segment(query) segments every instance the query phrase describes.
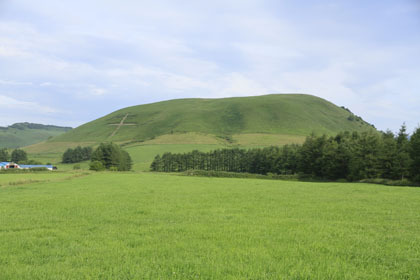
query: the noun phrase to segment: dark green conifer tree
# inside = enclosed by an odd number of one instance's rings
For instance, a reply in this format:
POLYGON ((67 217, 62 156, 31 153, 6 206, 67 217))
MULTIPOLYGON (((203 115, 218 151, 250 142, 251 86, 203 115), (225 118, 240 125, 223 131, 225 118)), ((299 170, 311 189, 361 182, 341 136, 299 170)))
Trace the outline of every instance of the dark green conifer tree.
POLYGON ((396 164, 393 170, 393 177, 397 179, 401 179, 402 180, 408 177, 410 173, 410 169, 411 161, 409 150, 410 150, 410 145, 408 137, 408 133, 406 131, 406 127, 404 123, 400 129, 396 139, 397 143, 397 147, 396 164))
POLYGON ((411 159, 410 174, 412 180, 416 182, 420 182, 420 127, 418 127, 411 136, 410 141, 410 151, 409 149, 411 159))
POLYGON ((399 179, 395 175, 395 170, 397 167, 397 157, 398 155, 397 142, 393 133, 389 130, 382 135, 380 148, 381 147, 380 153, 378 156, 379 169, 379 173, 377 177, 388 179, 399 179))
POLYGON ((354 133, 353 136, 352 147, 353 145, 352 157, 349 164, 349 174, 348 178, 351 180, 357 180, 373 178, 378 178, 380 173, 379 170, 379 162, 378 157, 381 150, 381 143, 379 135, 375 133, 365 132, 357 136, 354 133))

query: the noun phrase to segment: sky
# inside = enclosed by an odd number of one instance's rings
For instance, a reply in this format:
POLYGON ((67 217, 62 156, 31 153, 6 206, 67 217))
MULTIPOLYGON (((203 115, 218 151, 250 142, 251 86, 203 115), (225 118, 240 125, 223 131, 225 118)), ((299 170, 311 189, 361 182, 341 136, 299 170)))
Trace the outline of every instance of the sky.
POLYGON ((19 122, 31 122, 75 127, 124 107, 177 98, 213 98, 262 95, 273 93, 304 93, 318 96, 349 109, 379 129, 397 131, 404 122, 410 132, 420 124, 420 0, 324 0, 314 1, 292 0, 240 0, 184 1, 78 0, 66 1, 0 0, 0 125, 4 126, 19 122))

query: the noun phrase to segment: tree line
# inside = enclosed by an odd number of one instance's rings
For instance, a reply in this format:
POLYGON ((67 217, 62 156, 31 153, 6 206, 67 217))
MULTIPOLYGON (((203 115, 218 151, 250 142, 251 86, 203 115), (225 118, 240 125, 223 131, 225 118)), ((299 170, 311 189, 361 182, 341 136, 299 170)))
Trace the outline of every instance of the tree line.
POLYGON ((10 161, 16 163, 24 164, 28 162, 28 159, 27 154, 24 150, 18 149, 14 149, 10 155, 7 148, 2 148, 4 149, 0 149, 0 162, 6 162, 10 161))
POLYGON ((65 163, 75 163, 84 161, 89 160, 91 159, 92 151, 93 151, 92 147, 83 147, 79 146, 74 149, 70 148, 65 151, 62 156, 62 162, 65 163))
POLYGON ((301 174, 315 178, 331 180, 344 179, 351 181, 378 178, 396 180, 409 179, 415 182, 420 182, 420 127, 409 137, 404 124, 397 135, 389 131, 383 133, 371 132, 343 132, 329 137, 325 135, 319 136, 313 134, 307 137, 302 145, 293 144, 279 147, 256 148, 247 150, 238 148, 230 149, 221 149, 208 152, 193 151, 188 153, 166 153, 162 155, 157 155, 151 165, 151 170, 161 172, 182 172, 188 170, 197 170, 239 172, 262 174, 272 173, 277 174, 301 174))
POLYGON ((9 152, 7 148, 3 148, 1 149, 0 150, 0 162, 13 162, 19 164, 26 164, 41 165, 42 163, 38 161, 32 159, 28 159, 28 155, 27 154, 24 150, 20 149, 14 149, 9 155, 9 152))
POLYGON ((120 171, 126 171, 131 170, 132 165, 132 161, 130 155, 126 151, 122 150, 120 146, 113 143, 101 143, 94 151, 92 147, 81 147, 79 146, 73 149, 69 148, 63 153, 62 158, 62 163, 76 163, 88 160, 92 160, 89 165, 89 169, 99 171, 105 170, 120 171))

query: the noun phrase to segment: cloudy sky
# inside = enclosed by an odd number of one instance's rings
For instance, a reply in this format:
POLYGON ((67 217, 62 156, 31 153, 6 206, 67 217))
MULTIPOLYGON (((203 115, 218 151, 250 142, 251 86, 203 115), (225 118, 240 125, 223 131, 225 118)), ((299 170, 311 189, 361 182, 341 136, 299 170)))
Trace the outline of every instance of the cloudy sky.
POLYGON ((332 0, 328 1, 274 0, 151 1, 109 0, 36 1, 30 0, 0 0, 0 126, 23 121, 62 125, 77 126, 123 107, 176 98, 197 97, 212 98, 257 95, 273 93, 308 93, 327 99, 340 106, 345 106, 380 129, 397 131, 404 121, 411 132, 420 122, 420 0, 332 0))

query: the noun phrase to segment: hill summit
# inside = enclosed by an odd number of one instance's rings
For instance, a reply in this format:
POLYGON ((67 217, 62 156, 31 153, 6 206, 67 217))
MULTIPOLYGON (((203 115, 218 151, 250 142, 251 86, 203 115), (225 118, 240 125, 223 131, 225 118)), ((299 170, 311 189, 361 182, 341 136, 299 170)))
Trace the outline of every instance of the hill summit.
POLYGON ((272 135, 306 136, 312 132, 332 135, 341 131, 359 131, 374 130, 374 127, 363 120, 344 107, 339 107, 330 102, 315 96, 303 94, 272 94, 262 96, 213 99, 179 99, 129 107, 121 109, 103 117, 85 124, 52 139, 51 142, 101 142, 105 141, 126 142, 145 141, 166 135, 196 133, 229 139, 233 136, 238 136, 247 134, 272 135))

